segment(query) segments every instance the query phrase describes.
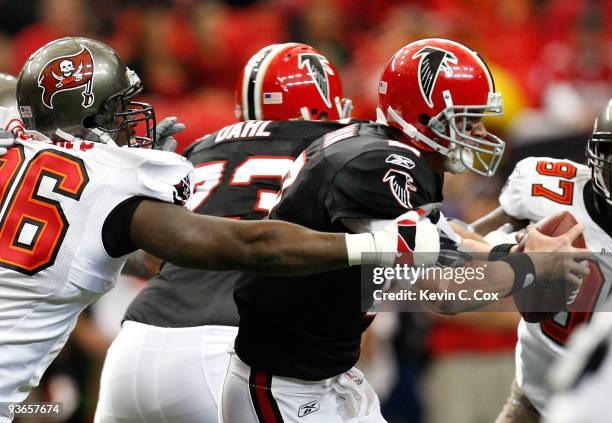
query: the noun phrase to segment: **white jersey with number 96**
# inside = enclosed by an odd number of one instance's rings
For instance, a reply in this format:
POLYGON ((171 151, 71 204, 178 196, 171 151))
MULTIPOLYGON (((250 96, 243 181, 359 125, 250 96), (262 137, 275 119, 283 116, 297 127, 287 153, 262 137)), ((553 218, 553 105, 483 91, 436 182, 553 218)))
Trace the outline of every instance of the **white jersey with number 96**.
POLYGON ((103 245, 102 229, 107 218, 118 205, 133 196, 143 196, 167 202, 184 202, 191 194, 192 166, 178 155, 159 151, 123 148, 91 142, 64 142, 61 146, 35 141, 22 141, 0 159, 0 421, 11 420, 7 402, 17 403, 25 399, 32 387, 36 386, 44 371, 62 348, 75 325, 80 311, 112 287, 127 257, 111 257, 103 245))

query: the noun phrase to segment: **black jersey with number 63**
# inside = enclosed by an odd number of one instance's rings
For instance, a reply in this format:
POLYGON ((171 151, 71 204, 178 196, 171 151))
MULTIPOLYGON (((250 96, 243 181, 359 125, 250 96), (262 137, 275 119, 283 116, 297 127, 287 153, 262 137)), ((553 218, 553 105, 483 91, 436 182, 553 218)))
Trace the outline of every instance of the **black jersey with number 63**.
MULTIPOLYGON (((185 154, 194 165, 196 178, 193 196, 192 210, 197 213, 237 219, 258 220, 266 217, 276 199, 283 177, 300 153, 319 137, 346 125, 338 122, 304 121, 247 121, 228 126, 215 133, 208 135, 188 148, 185 154)), ((238 316, 232 295, 239 272, 208 271, 182 268, 166 262, 159 274, 154 277, 128 308, 124 319, 162 327, 189 327, 207 325, 238 326, 238 316)))
MULTIPOLYGON (((309 147, 297 160, 284 181, 282 198, 270 213, 270 218, 294 222, 313 229, 329 232, 350 232, 348 219, 373 220, 393 219, 409 210, 425 205, 442 202, 442 176, 434 172, 418 150, 397 141, 391 128, 375 124, 353 124, 323 136, 309 147)), ((361 312, 360 291, 360 268, 354 267, 349 269, 300 277, 245 277, 238 281, 234 295, 240 316, 240 326, 235 345, 238 356, 253 368, 279 376, 310 380, 321 380, 345 372, 355 364, 359 356, 361 335, 373 319, 361 312)), ((437 223, 439 214, 435 212, 431 219, 437 223)))

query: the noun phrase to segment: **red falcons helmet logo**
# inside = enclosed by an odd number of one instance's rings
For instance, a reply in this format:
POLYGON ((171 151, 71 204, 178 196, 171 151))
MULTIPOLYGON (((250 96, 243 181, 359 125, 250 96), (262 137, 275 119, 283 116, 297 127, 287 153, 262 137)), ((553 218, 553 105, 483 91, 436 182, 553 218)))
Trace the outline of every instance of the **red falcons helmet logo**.
POLYGON ((332 105, 330 97, 330 91, 328 75, 334 75, 334 72, 330 65, 328 60, 323 56, 319 54, 309 53, 303 53, 299 55, 298 65, 299 69, 303 69, 306 65, 309 74, 315 83, 318 91, 327 107, 331 107, 332 105))
POLYGON ((423 97, 427 105, 431 108, 433 104, 431 97, 440 71, 443 71, 448 77, 452 76, 453 72, 452 68, 449 64, 458 64, 457 58, 453 53, 436 47, 426 46, 413 55, 412 59, 420 58, 418 69, 419 79, 419 86, 423 97))
POLYGON ((94 63, 92 53, 85 47, 81 45, 81 50, 77 53, 73 55, 58 57, 51 60, 42 68, 38 78, 38 86, 43 89, 42 98, 43 104, 50 109, 53 109, 53 98, 58 92, 76 89, 84 87, 82 106, 85 108, 91 106, 94 101, 94 95, 92 89, 94 70, 94 63))

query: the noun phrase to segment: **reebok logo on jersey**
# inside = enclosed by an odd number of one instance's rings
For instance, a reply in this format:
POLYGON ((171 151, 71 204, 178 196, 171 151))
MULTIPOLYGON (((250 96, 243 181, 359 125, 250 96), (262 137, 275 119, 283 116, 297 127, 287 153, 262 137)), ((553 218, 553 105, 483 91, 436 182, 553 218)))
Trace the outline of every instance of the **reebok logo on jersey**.
POLYGON ((390 154, 386 159, 386 163, 398 165, 403 167, 409 170, 414 168, 416 166, 415 165, 414 161, 409 158, 396 154, 390 154))
POLYGON ((410 201, 411 192, 415 192, 417 190, 413 183, 414 181, 411 175, 406 172, 391 168, 387 172, 381 181, 388 183, 390 189, 394 197, 403 208, 412 209, 413 207, 410 201))
POLYGON ((298 412, 298 418, 300 418, 308 415, 320 410, 320 406, 319 402, 316 400, 306 403, 299 407, 298 412))
POLYGON ((355 374, 349 370, 344 373, 344 376, 348 379, 352 381, 357 385, 360 386, 363 382, 364 381, 364 377, 361 375, 355 374))

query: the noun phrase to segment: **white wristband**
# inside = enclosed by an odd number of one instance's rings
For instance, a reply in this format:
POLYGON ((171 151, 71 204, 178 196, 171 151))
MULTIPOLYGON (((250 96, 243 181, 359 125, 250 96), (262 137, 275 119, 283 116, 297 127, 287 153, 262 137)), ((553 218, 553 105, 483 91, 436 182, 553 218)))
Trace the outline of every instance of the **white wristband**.
POLYGON ((347 253, 350 266, 366 264, 393 265, 396 249, 393 238, 390 234, 384 231, 376 231, 362 234, 346 234, 346 239, 347 253), (368 253, 364 257, 363 253, 368 253))
POLYGON ((366 233, 362 234, 346 234, 346 243, 348 259, 350 266, 365 264, 366 263, 362 263, 362 253, 367 252, 375 252, 375 247, 374 238, 372 233, 366 233))

